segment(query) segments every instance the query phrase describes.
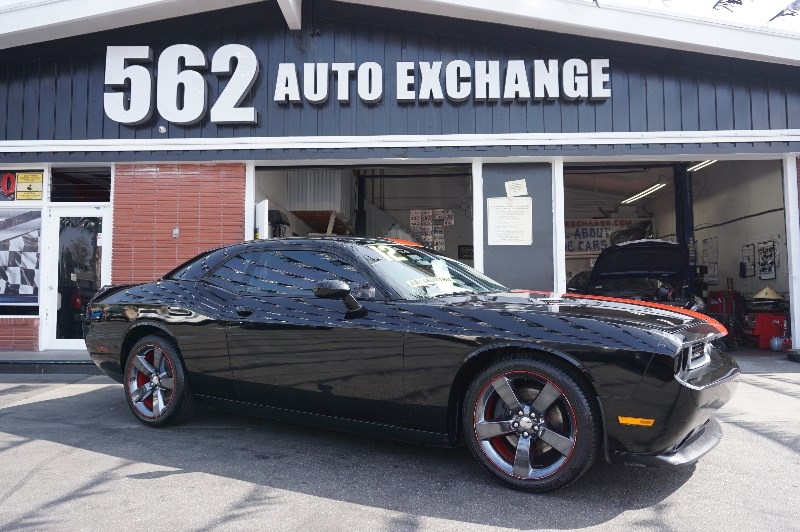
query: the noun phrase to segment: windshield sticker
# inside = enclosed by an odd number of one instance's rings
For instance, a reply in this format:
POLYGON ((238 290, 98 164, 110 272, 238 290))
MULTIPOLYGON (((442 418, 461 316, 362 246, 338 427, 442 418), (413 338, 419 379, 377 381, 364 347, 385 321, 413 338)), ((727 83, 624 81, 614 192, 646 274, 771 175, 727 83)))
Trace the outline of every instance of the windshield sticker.
POLYGON ((445 261, 440 259, 436 259, 430 262, 433 269, 435 275, 439 277, 450 277, 449 270, 445 261))
POLYGON ((371 249, 380 255, 384 259, 390 261, 397 262, 401 262, 409 260, 402 255, 398 253, 398 251, 395 247, 386 245, 370 245, 366 247, 371 249))
POLYGON ((426 277, 424 278, 420 278, 408 280, 405 282, 410 286, 415 288, 420 287, 434 285, 438 284, 453 283, 453 277, 426 277))

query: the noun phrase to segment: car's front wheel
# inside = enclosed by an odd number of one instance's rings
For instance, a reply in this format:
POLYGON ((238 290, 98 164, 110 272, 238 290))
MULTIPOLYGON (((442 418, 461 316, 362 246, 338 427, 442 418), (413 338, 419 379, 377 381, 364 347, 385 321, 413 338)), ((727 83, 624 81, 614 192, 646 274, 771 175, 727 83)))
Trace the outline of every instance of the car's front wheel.
POLYGON ((146 425, 157 427, 178 423, 188 416, 194 406, 194 396, 186 378, 186 373, 176 345, 171 340, 159 335, 149 335, 139 340, 131 349, 125 365, 124 385, 127 402, 135 416, 146 425))
POLYGON ((502 483, 517 489, 535 492, 543 492, 563 487, 583 475, 594 462, 599 446, 600 435, 598 410, 590 393, 574 376, 557 365, 547 361, 517 355, 505 357, 495 362, 474 378, 466 393, 462 417, 464 434, 471 452, 485 470, 502 483))

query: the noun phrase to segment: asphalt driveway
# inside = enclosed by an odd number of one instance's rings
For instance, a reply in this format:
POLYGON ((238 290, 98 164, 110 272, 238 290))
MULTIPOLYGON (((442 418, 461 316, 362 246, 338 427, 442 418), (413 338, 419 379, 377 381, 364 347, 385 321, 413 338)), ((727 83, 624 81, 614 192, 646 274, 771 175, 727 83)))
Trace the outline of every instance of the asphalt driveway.
POLYGON ((718 413, 725 433, 721 445, 695 466, 678 470, 645 469, 598 464, 576 484, 547 495, 517 493, 498 484, 483 473, 464 449, 435 449, 231 415, 200 407, 189 423, 169 429, 147 429, 134 420, 124 401, 121 386, 100 375, 0 375, 0 529, 138 530, 147 529, 207 530, 211 529, 336 530, 485 530, 491 527, 518 529, 679 530, 800 530, 800 365, 775 356, 757 357, 743 356, 744 375, 735 398, 718 413))

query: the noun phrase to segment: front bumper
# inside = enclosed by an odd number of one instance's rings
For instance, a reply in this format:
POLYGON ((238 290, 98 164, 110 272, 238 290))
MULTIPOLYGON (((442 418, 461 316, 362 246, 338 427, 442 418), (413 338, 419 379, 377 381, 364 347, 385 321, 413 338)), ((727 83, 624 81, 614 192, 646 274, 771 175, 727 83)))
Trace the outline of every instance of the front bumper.
POLYGON ((627 398, 605 399, 602 404, 606 442, 606 457, 609 462, 661 466, 678 466, 692 463, 713 449, 719 442, 722 432, 711 416, 730 400, 737 386, 740 368, 727 353, 712 349, 709 364, 695 370, 675 375, 673 371, 673 359, 655 356, 634 396, 627 398), (640 418, 653 420, 650 426, 627 425, 622 422, 625 417, 640 418))
POLYGON ((644 453, 612 452, 609 457, 611 462, 629 465, 664 467, 675 467, 693 464, 718 445, 722 437, 722 430, 718 421, 713 418, 709 418, 706 423, 694 430, 677 446, 659 453, 648 454, 644 453))

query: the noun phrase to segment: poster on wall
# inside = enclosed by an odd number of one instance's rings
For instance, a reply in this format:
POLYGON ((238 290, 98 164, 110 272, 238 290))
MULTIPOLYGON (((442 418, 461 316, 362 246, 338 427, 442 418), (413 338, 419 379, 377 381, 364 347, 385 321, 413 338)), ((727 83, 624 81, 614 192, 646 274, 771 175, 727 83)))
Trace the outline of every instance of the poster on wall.
POLYGON ((42 219, 40 211, 25 211, 6 209, 0 209, 0 305, 38 305, 38 293, 40 274, 39 262, 40 258, 40 235, 42 219))
POLYGON ((745 278, 755 276, 755 244, 746 244, 742 246, 741 253, 741 268, 740 277, 745 278))
POLYGON ((707 266, 708 270, 705 280, 708 285, 718 285, 718 238, 715 237, 702 239, 701 244, 701 264, 707 266))
POLYGON ((532 197, 500 197, 498 198, 487 198, 487 227, 488 245, 529 245, 533 244, 532 233, 532 197))
POLYGON ((43 196, 43 181, 44 176, 43 172, 21 171, 7 171, 0 173, 0 201, 4 201, 8 202, 19 201, 42 200, 43 196))
POLYGON ((411 209, 409 219, 409 225, 412 233, 422 244, 439 252, 444 252, 446 248, 445 239, 445 227, 454 225, 454 213, 453 209, 411 209))
POLYGON ((565 219, 565 252, 566 256, 596 255, 611 245, 622 241, 635 240, 648 237, 648 228, 652 228, 652 220, 639 220, 628 218, 606 218, 602 219, 565 219))
POLYGON ((757 247, 758 253, 758 261, 759 279, 763 280, 774 279, 776 278, 776 250, 774 241, 765 241, 763 242, 759 242, 757 247))

